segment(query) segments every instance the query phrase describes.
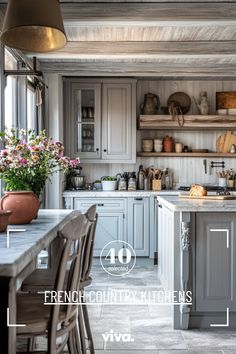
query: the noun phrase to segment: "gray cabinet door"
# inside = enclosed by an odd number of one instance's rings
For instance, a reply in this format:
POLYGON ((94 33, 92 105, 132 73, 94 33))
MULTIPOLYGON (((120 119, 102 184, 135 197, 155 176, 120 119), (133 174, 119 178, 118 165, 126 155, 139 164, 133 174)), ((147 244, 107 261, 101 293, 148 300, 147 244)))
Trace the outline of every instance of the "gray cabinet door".
POLYGON ((135 250, 136 256, 149 256, 149 230, 150 226, 149 219, 149 197, 143 198, 129 198, 128 205, 128 241, 132 246, 135 250))
POLYGON ((79 157, 82 159, 101 159, 101 84, 97 83, 75 82, 66 81, 64 86, 65 92, 65 116, 66 118, 64 124, 66 135, 66 152, 72 157, 79 157))
POLYGON ((127 162, 132 159, 132 141, 136 138, 133 134, 132 123, 132 84, 124 83, 104 83, 102 89, 103 98, 102 103, 102 159, 104 160, 121 161, 126 160, 127 162))
POLYGON ((198 213, 196 221, 196 311, 226 311, 227 307, 231 310, 236 310, 235 306, 236 302, 236 237, 235 233, 236 225, 236 216, 232 213, 198 213))
POLYGON ((124 213, 119 212, 113 213, 114 212, 110 212, 108 213, 99 213, 97 225, 95 241, 94 248, 94 256, 100 256, 100 254, 102 250, 106 244, 112 241, 119 240, 124 240, 124 213))

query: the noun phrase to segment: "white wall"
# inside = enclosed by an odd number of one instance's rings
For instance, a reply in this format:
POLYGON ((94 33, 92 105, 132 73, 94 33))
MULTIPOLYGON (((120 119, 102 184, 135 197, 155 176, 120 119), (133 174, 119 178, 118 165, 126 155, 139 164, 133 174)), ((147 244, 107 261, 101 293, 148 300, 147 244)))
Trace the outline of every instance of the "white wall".
MULTIPOLYGON (((46 116, 46 128, 47 134, 57 141, 63 141, 63 95, 62 76, 55 74, 50 74, 45 77, 45 81, 48 86, 48 90, 46 90, 45 114, 46 116)), ((63 183, 64 179, 62 173, 55 173, 51 179, 51 182, 48 182, 46 188, 46 197, 45 204, 46 208, 57 209, 63 207, 62 194, 64 184, 63 183)))

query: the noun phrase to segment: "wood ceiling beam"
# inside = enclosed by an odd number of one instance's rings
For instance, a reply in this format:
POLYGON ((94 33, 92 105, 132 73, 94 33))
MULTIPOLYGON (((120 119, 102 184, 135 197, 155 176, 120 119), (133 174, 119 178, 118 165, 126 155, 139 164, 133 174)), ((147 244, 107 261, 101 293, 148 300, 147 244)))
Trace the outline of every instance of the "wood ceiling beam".
POLYGON ((105 3, 86 3, 86 5, 82 3, 69 3, 67 4, 61 4, 64 20, 69 21, 149 21, 208 21, 206 22, 213 21, 230 20, 235 21, 236 17, 236 3, 154 3, 134 3, 136 4, 128 3, 105 3))
POLYGON ((41 61, 41 68, 43 72, 57 73, 62 75, 79 76, 121 76, 144 77, 152 77, 163 78, 167 77, 178 78, 197 78, 201 79, 216 78, 220 78, 229 79, 236 78, 236 59, 231 64, 227 63, 225 64, 215 60, 211 60, 209 63, 199 60, 197 64, 193 62, 188 63, 184 62, 183 63, 179 57, 179 63, 166 60, 164 62, 152 61, 127 61, 108 61, 100 60, 63 62, 61 60, 57 62, 55 60, 47 61, 41 61))
POLYGON ((66 59, 107 58, 147 58, 181 56, 182 58, 193 57, 198 58, 203 57, 222 56, 230 56, 236 54, 236 41, 228 41, 210 42, 206 41, 194 42, 186 41, 188 42, 125 42, 68 42, 64 48, 55 52, 38 54, 37 57, 47 59, 57 58, 66 59))

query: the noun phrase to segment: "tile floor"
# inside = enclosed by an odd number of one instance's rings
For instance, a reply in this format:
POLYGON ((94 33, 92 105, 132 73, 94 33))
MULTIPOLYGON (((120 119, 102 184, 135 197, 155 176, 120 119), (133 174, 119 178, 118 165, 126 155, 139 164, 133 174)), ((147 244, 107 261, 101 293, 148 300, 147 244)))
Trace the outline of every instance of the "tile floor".
MULTIPOLYGON (((94 339, 96 352, 98 354, 206 354, 236 354, 236 332, 231 331, 209 330, 191 330, 187 331, 173 330, 172 325, 172 311, 171 306, 154 305, 89 305, 89 312, 94 339), (110 331, 112 330, 116 333, 129 334, 134 341, 104 341, 103 334, 110 331)), ((92 274, 94 280, 92 286, 88 289, 91 291, 102 291, 112 289, 128 289, 136 291, 138 295, 142 290, 162 290, 161 285, 157 278, 157 267, 153 265, 152 261, 145 259, 139 259, 135 267, 130 274, 123 277, 110 277, 105 273, 97 260, 94 263, 92 274)), ((42 349, 42 341, 40 341, 37 349, 42 349)))
MULTIPOLYGON (((172 328, 172 310, 171 306, 153 305, 101 305, 96 306, 89 306, 89 310, 94 338, 95 346, 97 354, 169 354, 236 354, 236 333, 232 331, 200 330, 179 331, 172 328), (108 332, 112 329, 115 333, 129 333, 134 341, 132 342, 123 342, 109 341, 105 343, 102 336, 103 332, 108 332)), ((137 291, 138 293, 144 290, 162 290, 161 285, 157 278, 157 267, 153 266, 153 262, 147 259, 139 259, 135 267, 130 274, 120 278, 109 277, 103 270, 98 262, 95 262, 92 273, 94 281, 89 290, 101 291, 111 289, 128 289, 137 291)))

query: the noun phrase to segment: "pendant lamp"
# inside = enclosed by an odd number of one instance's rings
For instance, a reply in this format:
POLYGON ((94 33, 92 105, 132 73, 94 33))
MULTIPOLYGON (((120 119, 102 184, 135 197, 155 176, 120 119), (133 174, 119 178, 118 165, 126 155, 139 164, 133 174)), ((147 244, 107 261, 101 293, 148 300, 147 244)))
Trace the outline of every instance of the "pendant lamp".
POLYGON ((40 53, 54 51, 65 46, 66 42, 66 37, 60 7, 58 0, 8 0, 8 4, 2 30, 1 40, 6 46, 28 52, 36 52, 40 53))

